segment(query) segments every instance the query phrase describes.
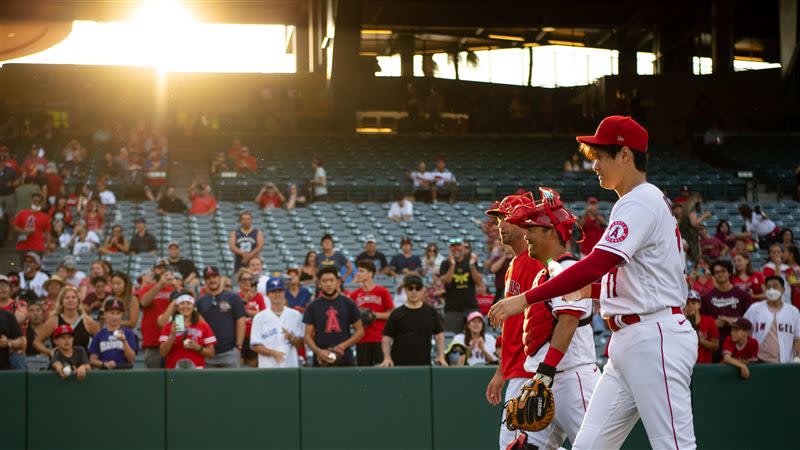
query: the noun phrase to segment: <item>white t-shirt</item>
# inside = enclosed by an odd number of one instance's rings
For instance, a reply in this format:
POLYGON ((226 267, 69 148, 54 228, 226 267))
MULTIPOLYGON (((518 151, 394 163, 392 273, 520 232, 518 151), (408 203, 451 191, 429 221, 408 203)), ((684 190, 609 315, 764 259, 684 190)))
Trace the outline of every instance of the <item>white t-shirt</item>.
POLYGON ((750 220, 745 222, 746 229, 751 232, 755 234, 759 237, 763 237, 768 235, 774 230, 776 226, 774 222, 770 219, 766 218, 760 214, 753 212, 750 220))
POLYGON ((753 324, 752 335, 761 344, 771 329, 773 318, 777 318, 777 330, 779 346, 780 359, 780 363, 790 363, 793 359, 793 344, 795 339, 800 339, 800 312, 794 305, 783 303, 781 309, 775 314, 768 308, 767 301, 759 301, 750 306, 743 316, 753 324))
POLYGON ((20 289, 29 289, 35 292, 37 296, 42 297, 46 296, 47 293, 43 286, 44 284, 49 278, 44 272, 37 271, 33 278, 29 283, 26 279, 24 273, 19 273, 20 285, 20 289))
POLYGON ((388 218, 393 219, 393 218, 412 217, 413 215, 413 204, 409 201, 404 201, 402 207, 399 202, 393 202, 390 207, 388 218))
POLYGON ((72 254, 76 256, 92 254, 96 248, 100 245, 100 241, 98 235, 93 231, 88 231, 86 237, 85 241, 81 242, 76 240, 74 245, 72 254))
POLYGON ((410 173, 410 174, 414 188, 419 188, 422 184, 422 182, 429 182, 433 181, 433 176, 431 172, 424 172, 414 171, 410 173))
POLYGON ((669 201, 657 187, 649 183, 642 183, 618 200, 609 216, 609 225, 595 248, 613 253, 623 258, 623 263, 602 278, 600 303, 602 316, 654 313, 669 307, 684 307, 689 290, 685 279, 685 264, 679 231, 669 201))
MULTIPOLYGON (((486 365, 487 362, 485 354, 479 349, 477 347, 473 347, 469 353, 469 357, 466 361, 466 365, 470 366, 479 365, 486 365)), ((491 334, 485 334, 484 339, 484 348, 493 355, 495 354, 496 346, 496 340, 491 334)), ((465 335, 462 333, 454 336, 452 342, 461 344, 465 346, 465 335)))
POLYGON ((435 183, 437 187, 443 187, 447 183, 455 183, 456 180, 455 177, 449 170, 445 169, 444 171, 440 171, 436 170, 430 173, 431 177, 435 183))
POLYGON ((301 313, 292 308, 284 307, 283 311, 279 317, 269 307, 258 313, 253 319, 250 342, 251 346, 260 344, 267 348, 284 353, 285 357, 284 361, 279 365, 273 357, 258 354, 258 368, 271 368, 300 367, 296 348, 288 342, 283 333, 284 328, 292 334, 299 337, 304 336, 304 327, 301 313))
POLYGON ((315 196, 321 196, 329 194, 326 186, 327 184, 326 170, 322 167, 318 167, 315 172, 314 177, 314 182, 322 182, 323 179, 325 179, 325 185, 315 184, 314 188, 314 192, 315 196))
POLYGON ((116 204, 116 199, 115 194, 111 191, 107 189, 102 192, 99 193, 99 197, 102 204, 105 205, 112 205, 116 204))

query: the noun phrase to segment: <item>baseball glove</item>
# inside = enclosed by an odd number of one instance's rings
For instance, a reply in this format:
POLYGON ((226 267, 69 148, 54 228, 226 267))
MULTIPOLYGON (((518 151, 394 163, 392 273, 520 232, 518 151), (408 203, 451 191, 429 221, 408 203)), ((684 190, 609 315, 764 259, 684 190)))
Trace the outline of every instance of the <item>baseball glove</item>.
POLYGON ((555 410, 555 404, 552 392, 550 388, 555 371, 555 367, 540 364, 536 375, 523 386, 519 396, 510 400, 506 405, 505 423, 507 428, 512 431, 517 430, 534 432, 539 431, 547 427, 553 419, 555 410))
POLYGON ((375 314, 373 310, 368 308, 360 308, 360 313, 362 322, 364 327, 369 326, 376 318, 375 314))

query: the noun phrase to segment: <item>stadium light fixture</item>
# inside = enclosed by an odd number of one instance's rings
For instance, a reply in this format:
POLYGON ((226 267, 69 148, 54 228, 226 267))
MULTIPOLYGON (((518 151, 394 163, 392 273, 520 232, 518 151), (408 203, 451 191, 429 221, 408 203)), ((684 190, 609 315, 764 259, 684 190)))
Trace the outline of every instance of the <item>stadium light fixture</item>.
POLYGON ((764 62, 764 59, 760 57, 750 56, 736 56, 735 55, 734 60, 740 61, 757 62, 764 62))
POLYGON ((498 34, 488 34, 488 37, 491 39, 503 40, 520 42, 524 42, 526 40, 525 39, 519 36, 506 35, 498 34))
POLYGON ((585 47, 585 44, 581 42, 572 41, 558 40, 548 40, 548 44, 553 45, 569 46, 576 47, 585 47))
POLYGON ((541 30, 541 31, 546 32, 552 32, 556 31, 556 28, 554 27, 543 27, 541 30))
POLYGON ((388 134, 393 133, 394 130, 392 128, 384 127, 359 127, 354 130, 358 133, 363 134, 388 134))
POLYGON ((362 34, 377 35, 389 35, 393 34, 392 30, 382 29, 365 29, 360 31, 362 34))
POLYGON ((378 56, 378 54, 377 52, 367 51, 358 52, 360 56, 374 57, 378 56))
POLYGON ((523 44, 523 47, 535 47, 540 46, 540 44, 536 42, 527 42, 523 44))
POLYGON ((469 51, 474 51, 472 52, 479 51, 485 51, 495 49, 498 47, 490 46, 479 46, 477 47, 470 47, 466 49, 469 51))

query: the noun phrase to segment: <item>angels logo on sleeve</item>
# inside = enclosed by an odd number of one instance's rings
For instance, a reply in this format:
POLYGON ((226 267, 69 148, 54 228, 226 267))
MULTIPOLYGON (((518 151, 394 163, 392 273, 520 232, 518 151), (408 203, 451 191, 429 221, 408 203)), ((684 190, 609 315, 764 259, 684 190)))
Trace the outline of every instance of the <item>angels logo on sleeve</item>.
POLYGON ((628 227, 626 223, 621 221, 614 221, 608 228, 605 238, 606 241, 613 243, 617 243, 621 242, 627 238, 628 234, 628 227))

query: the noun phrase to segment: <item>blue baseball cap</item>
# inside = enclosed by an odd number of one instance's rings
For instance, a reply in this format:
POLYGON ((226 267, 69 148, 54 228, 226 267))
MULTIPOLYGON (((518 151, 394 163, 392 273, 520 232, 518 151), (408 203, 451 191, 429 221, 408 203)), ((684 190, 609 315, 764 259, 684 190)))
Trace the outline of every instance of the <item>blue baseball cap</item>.
POLYGON ((270 292, 278 290, 285 290, 284 284, 282 279, 278 277, 272 277, 267 280, 266 286, 266 292, 270 292))

